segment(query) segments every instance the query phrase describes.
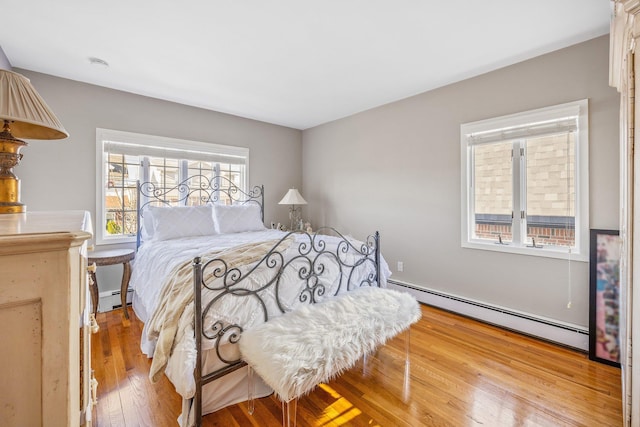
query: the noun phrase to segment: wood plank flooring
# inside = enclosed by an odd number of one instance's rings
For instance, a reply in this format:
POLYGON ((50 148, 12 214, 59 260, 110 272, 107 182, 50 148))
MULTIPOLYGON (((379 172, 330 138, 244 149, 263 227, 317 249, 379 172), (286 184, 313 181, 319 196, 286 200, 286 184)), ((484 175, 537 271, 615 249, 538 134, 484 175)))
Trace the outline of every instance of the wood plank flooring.
MULTIPOLYGON (((409 381, 404 381, 405 335, 401 335, 334 381, 322 385, 298 402, 298 426, 478 426, 491 427, 514 426, 622 426, 620 369, 591 361, 585 354, 491 326, 427 306, 422 306, 423 318, 410 330, 411 356, 409 381)), ((154 385, 148 379, 150 360, 140 352, 139 346, 142 324, 133 314, 130 322, 123 321, 122 311, 98 314, 100 331, 92 337, 92 363, 98 383, 98 402, 93 413, 94 425, 119 427, 146 426, 176 426, 182 402, 167 378, 154 385)), ((282 426, 281 406, 277 399, 271 396, 256 400, 254 414, 249 416, 246 402, 223 409, 204 418, 204 426, 282 426)))

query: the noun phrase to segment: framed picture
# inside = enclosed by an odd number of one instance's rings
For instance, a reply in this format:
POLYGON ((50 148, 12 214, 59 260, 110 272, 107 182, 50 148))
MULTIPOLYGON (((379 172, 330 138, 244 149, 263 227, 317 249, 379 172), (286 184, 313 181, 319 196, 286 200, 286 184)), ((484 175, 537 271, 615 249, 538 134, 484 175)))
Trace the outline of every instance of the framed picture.
POLYGON ((620 367, 620 351, 619 322, 620 292, 619 271, 621 244, 618 230, 597 230, 590 230, 590 304, 589 335, 589 359, 620 367))

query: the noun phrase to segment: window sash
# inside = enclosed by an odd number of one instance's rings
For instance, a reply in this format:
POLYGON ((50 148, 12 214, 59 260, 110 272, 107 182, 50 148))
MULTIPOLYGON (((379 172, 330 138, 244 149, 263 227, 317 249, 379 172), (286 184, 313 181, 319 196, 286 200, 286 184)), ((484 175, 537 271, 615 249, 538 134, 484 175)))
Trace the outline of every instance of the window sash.
POLYGON ((474 239, 486 240, 478 233, 489 232, 489 230, 478 230, 478 215, 486 215, 485 220, 492 218, 494 223, 498 218, 502 219, 506 215, 509 219, 508 226, 505 220, 501 226, 500 237, 495 238, 498 242, 509 243, 513 241, 514 226, 512 218, 514 199, 518 194, 514 186, 514 165, 512 159, 513 143, 500 141, 490 145, 486 143, 482 146, 473 146, 471 150, 472 157, 471 168, 470 198, 472 202, 470 220, 471 230, 474 239), (508 166, 504 164, 497 177, 494 173, 495 169, 491 168, 487 159, 496 158, 509 162, 508 166), (502 176, 502 186, 494 181, 502 176), (494 204, 491 213, 487 209, 489 204, 494 204), (496 198, 501 199, 497 203, 493 203, 496 198))
MULTIPOLYGON (((575 218, 575 202, 576 182, 571 173, 566 173, 565 179, 572 183, 571 188, 567 188, 566 197, 553 201, 563 207, 550 208, 547 206, 539 207, 537 212, 528 202, 533 199, 530 187, 528 160, 535 160, 532 145, 545 143, 538 140, 540 136, 526 140, 506 141, 498 141, 490 144, 476 145, 472 147, 473 162, 471 166, 472 179, 469 191, 473 197, 472 226, 473 239, 484 240, 506 244, 511 242, 522 245, 530 245, 534 243, 532 238, 538 238, 535 245, 570 247, 575 249, 575 236, 572 245, 554 244, 551 237, 529 236, 529 219, 534 211, 536 217, 559 217, 558 213, 562 213, 566 236, 568 228, 573 230, 572 222, 565 218, 575 218), (478 233, 478 226, 485 220, 485 224, 500 222, 505 224, 494 229, 492 235, 486 225, 482 227, 484 232, 478 233), (501 174, 495 167, 496 156, 501 156, 497 160, 502 166, 504 162, 509 162, 509 172, 505 175, 503 166, 501 174), (497 146, 495 151, 487 150, 489 145, 497 146), (507 159, 503 152, 515 153, 507 159), (508 197, 508 207, 500 198, 508 197), (494 235, 504 227, 505 234, 494 235), (505 216, 510 218, 509 225, 504 221, 505 216), (490 160, 478 163, 478 154, 482 160, 490 160), (480 214, 485 217, 478 221, 480 214), (482 147, 483 152, 476 153, 482 147), (483 180, 490 184, 484 185, 483 180), (492 171, 487 175, 486 170, 492 171), (502 145, 501 150, 497 145, 502 145)), ((566 136, 567 143, 571 144, 564 156, 570 169, 574 168, 575 158, 572 154, 575 150, 575 140, 571 141, 571 132, 566 132, 555 136, 566 136)), ((547 162, 551 159, 547 173, 553 174, 561 173, 553 163, 553 154, 547 154, 547 162)), ((542 228, 557 228, 557 224, 549 222, 542 228)), ((556 145, 564 141, 554 141, 553 151, 558 151, 556 145)), ((543 200, 537 202, 550 203, 543 200)), ((551 146, 547 140, 547 147, 551 146)))
MULTIPOLYGON (((462 225, 461 242, 463 247, 577 260, 588 262, 588 100, 582 100, 566 104, 461 125, 461 197, 462 225), (563 134, 571 132, 575 137, 572 143, 574 152, 573 162, 574 166, 572 186, 573 197, 573 246, 552 245, 553 242, 544 242, 542 248, 531 248, 531 240, 528 236, 526 178, 526 146, 524 141, 539 137, 563 134), (513 216, 512 220, 513 242, 506 245, 496 244, 498 239, 493 240, 479 238, 475 232, 476 223, 475 212, 475 177, 474 148, 499 141, 513 143, 515 157, 513 163, 513 216), (524 156, 520 156, 520 148, 524 149, 524 156), (526 214, 521 218, 521 211, 526 214)), ((567 223, 565 228, 572 229, 571 218, 559 218, 567 223)), ((536 244, 540 243, 536 238, 536 244)))

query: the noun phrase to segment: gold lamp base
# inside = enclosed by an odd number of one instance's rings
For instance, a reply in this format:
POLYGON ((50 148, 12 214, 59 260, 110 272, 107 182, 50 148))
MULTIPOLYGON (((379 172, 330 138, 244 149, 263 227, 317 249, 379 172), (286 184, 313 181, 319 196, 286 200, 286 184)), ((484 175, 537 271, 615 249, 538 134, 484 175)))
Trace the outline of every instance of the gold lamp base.
POLYGON ((26 205, 20 203, 14 206, 0 206, 0 214, 6 214, 25 213, 26 211, 26 205))
POLYGON ((0 177, 0 214, 13 213, 22 213, 26 212, 26 205, 25 205, 19 201, 20 187, 20 180, 15 177, 0 177))
POLYGON ((8 121, 5 119, 3 131, 0 134, 0 214, 15 213, 21 213, 26 212, 26 206, 20 202, 20 182, 11 169, 18 164, 22 158, 22 154, 19 153, 20 149, 28 143, 16 138, 11 134, 8 121))

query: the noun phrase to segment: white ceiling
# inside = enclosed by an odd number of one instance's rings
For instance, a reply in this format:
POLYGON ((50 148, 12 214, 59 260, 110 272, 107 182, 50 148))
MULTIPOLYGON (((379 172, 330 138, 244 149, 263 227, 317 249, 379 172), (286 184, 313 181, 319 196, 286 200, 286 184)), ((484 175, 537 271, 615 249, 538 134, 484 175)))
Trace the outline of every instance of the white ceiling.
POLYGON ((300 129, 304 129, 461 80, 608 33, 611 8, 609 0, 439 0, 182 0, 0 0, 3 17, 0 27, 0 44, 12 66, 300 129), (89 64, 89 57, 98 57, 110 63, 108 68, 89 64))

